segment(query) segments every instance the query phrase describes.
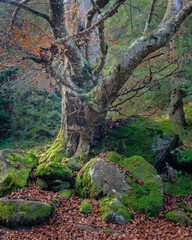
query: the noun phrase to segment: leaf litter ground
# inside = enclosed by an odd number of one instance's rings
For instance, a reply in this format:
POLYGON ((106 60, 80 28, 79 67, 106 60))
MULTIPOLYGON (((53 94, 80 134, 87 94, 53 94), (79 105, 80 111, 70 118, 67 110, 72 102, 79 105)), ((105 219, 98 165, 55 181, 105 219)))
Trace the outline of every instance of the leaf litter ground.
MULTIPOLYGON (((72 190, 72 197, 68 200, 64 200, 56 193, 41 190, 40 188, 33 183, 31 183, 28 187, 21 189, 16 193, 13 193, 5 198, 10 199, 24 199, 38 201, 43 201, 52 204, 50 200, 52 198, 59 198, 61 201, 61 206, 57 209, 49 220, 39 227, 20 229, 9 229, 0 227, 0 239, 11 240, 24 240, 28 239, 35 240, 57 240, 84 239, 88 240, 95 239, 116 239, 114 240, 121 239, 133 240, 142 239, 156 240, 169 239, 175 239, 182 240, 180 239, 191 240, 192 238, 192 227, 185 227, 170 222, 164 218, 164 214, 170 210, 174 209, 181 210, 176 204, 176 203, 181 201, 190 207, 192 206, 192 194, 187 196, 176 196, 172 194, 164 194, 164 206, 159 218, 148 217, 144 215, 131 211, 130 212, 133 218, 131 222, 125 225, 121 226, 113 224, 107 224, 100 219, 100 205, 98 201, 93 199, 89 200, 93 206, 94 210, 92 214, 84 215, 78 212, 83 199, 75 195, 74 190, 72 190)), ((187 214, 191 217, 190 213, 187 214)))

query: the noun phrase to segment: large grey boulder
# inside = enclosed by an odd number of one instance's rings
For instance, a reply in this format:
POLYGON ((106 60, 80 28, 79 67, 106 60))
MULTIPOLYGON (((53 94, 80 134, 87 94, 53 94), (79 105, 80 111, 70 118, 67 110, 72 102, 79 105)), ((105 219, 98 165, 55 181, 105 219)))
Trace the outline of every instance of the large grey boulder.
POLYGON ((102 159, 97 158, 99 159, 93 159, 87 164, 82 169, 78 175, 76 181, 76 190, 82 197, 87 198, 99 198, 106 195, 110 196, 114 196, 114 195, 119 197, 124 194, 125 194, 127 190, 131 188, 127 181, 127 176, 116 167, 113 165, 108 163, 102 159))
POLYGON ((157 173, 156 169, 144 159, 139 156, 132 156, 134 157, 122 159, 121 164, 125 169, 129 171, 134 178, 133 179, 123 172, 119 168, 103 159, 97 158, 90 160, 81 170, 78 175, 76 179, 75 187, 76 191, 81 197, 86 198, 94 198, 99 199, 106 195, 111 197, 115 197, 119 199, 127 206, 131 209, 142 213, 156 217, 160 212, 162 208, 163 200, 163 187, 162 183, 161 178, 157 173), (135 178, 136 179, 141 180, 135 182, 135 178))
POLYGON ((44 202, 32 201, 25 200, 19 199, 0 199, 0 224, 11 228, 25 226, 35 226, 41 223, 47 219, 51 214, 52 210, 52 206, 44 202))
POLYGON ((7 195, 18 190, 19 188, 26 187, 27 185, 28 179, 30 174, 32 170, 37 164, 37 157, 32 154, 28 154, 26 153, 13 150, 1 150, 0 153, 0 197, 6 196, 7 195))

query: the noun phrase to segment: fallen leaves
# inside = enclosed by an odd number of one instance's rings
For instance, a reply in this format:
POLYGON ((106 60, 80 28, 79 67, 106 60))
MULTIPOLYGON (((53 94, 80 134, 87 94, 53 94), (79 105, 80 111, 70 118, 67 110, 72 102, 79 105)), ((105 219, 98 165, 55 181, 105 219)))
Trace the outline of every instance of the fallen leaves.
POLYGON ((74 190, 72 190, 72 197, 67 201, 62 201, 61 197, 58 193, 48 192, 42 190, 32 182, 28 187, 20 189, 17 193, 13 193, 6 198, 34 200, 37 201, 44 201, 51 204, 50 199, 53 198, 59 198, 62 202, 60 208, 56 209, 49 221, 39 227, 28 229, 24 229, 12 230, 0 228, 0 239, 13 240, 25 240, 23 239, 32 240, 54 240, 87 239, 107 239, 114 240, 122 239, 131 240, 135 239, 162 240, 171 239, 186 240, 190 240, 192 235, 192 227, 185 227, 169 222, 163 217, 165 213, 171 209, 180 209, 176 206, 176 202, 181 201, 190 206, 192 195, 186 196, 176 196, 172 194, 164 194, 164 206, 159 218, 148 217, 130 210, 133 220, 128 224, 121 226, 113 224, 107 224, 100 219, 100 205, 98 201, 93 199, 89 200, 93 206, 93 214, 84 215, 78 212, 83 198, 74 195, 74 190))

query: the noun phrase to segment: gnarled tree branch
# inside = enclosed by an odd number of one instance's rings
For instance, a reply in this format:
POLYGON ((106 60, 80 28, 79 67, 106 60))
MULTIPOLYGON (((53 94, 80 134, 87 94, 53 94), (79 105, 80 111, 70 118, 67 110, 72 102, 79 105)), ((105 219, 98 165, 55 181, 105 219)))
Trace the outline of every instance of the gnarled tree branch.
MULTIPOLYGON (((131 44, 120 61, 111 73, 106 77, 103 80, 99 85, 92 90, 92 97, 96 104, 100 105, 100 108, 107 109, 109 105, 117 95, 119 91, 131 75, 136 67, 141 63, 143 59, 156 50, 157 50, 163 46, 165 46, 174 35, 182 23, 192 11, 192 1, 175 15, 168 19, 167 21, 163 22, 154 30, 148 35, 141 37, 131 44)), ((173 15, 172 11, 170 14, 173 15)), ((170 2, 175 2, 174 0, 170 2)))

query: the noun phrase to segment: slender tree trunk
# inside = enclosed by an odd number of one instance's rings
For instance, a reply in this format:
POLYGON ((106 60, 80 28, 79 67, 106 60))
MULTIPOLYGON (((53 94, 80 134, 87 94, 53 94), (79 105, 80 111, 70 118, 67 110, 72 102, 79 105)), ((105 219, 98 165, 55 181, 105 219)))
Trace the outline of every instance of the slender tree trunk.
POLYGON ((172 125, 177 124, 182 126, 186 126, 185 116, 183 108, 182 96, 182 92, 181 89, 174 89, 171 93, 171 102, 170 107, 169 120, 171 124, 172 125))

